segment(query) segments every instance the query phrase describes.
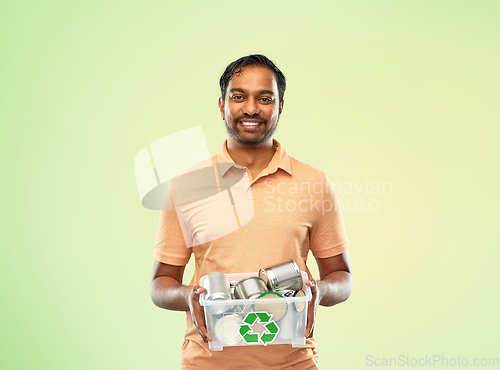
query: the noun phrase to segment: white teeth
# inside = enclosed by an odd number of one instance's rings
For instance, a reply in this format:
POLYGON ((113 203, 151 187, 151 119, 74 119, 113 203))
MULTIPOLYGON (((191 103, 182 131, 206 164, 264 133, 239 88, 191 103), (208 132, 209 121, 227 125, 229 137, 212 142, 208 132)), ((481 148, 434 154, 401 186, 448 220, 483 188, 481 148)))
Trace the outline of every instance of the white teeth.
POLYGON ((257 125, 261 123, 259 122, 247 122, 241 121, 242 124, 248 126, 255 126, 257 125))

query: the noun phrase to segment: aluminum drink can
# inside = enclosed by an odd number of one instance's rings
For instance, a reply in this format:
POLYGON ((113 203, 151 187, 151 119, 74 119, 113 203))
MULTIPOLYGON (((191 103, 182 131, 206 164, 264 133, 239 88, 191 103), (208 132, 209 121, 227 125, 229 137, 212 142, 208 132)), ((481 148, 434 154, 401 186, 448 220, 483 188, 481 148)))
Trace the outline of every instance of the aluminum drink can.
MULTIPOLYGON (((231 300, 230 290, 230 286, 228 278, 223 274, 219 272, 211 272, 205 279, 203 286, 206 291, 206 301, 226 301, 231 300)), ((230 306, 229 304, 216 304, 211 306, 211 311, 215 314, 220 314, 226 312, 230 306)))
POLYGON ((273 266, 264 269, 260 269, 259 275, 266 283, 267 287, 269 291, 286 290, 284 289, 293 290, 297 290, 302 289, 303 284, 301 272, 296 262, 292 258, 289 261, 273 266))

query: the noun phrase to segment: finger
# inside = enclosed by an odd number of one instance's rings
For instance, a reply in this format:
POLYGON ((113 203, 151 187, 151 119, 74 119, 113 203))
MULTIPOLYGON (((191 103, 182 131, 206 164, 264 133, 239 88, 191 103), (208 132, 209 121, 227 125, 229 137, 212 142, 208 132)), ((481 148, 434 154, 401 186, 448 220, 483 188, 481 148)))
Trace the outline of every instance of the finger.
POLYGON ((204 310, 203 306, 202 308, 201 306, 200 313, 200 318, 199 329, 208 342, 210 342, 212 341, 212 337, 211 336, 208 332, 206 325, 204 310))
POLYGON ((199 325, 197 321, 197 318, 194 312, 191 313, 192 320, 200 335, 200 336, 204 342, 208 342, 207 341, 206 337, 205 337, 200 329, 199 325))
POLYGON ((204 342, 212 341, 211 337, 207 330, 206 325, 204 312, 204 308, 200 305, 199 300, 199 295, 205 292, 205 288, 198 286, 193 287, 192 301, 192 312, 193 320, 204 342))
POLYGON ((209 333, 208 332, 206 325, 204 309, 202 306, 199 306, 195 308, 195 313, 197 322, 197 326, 198 330, 206 342, 208 341, 212 341, 212 339, 209 333))
POLYGON ((191 299, 191 303, 200 306, 200 295, 202 295, 205 291, 206 290, 202 287, 198 286, 194 286, 190 297, 191 299))
POLYGON ((307 338, 312 338, 313 337, 314 327, 314 323, 313 326, 309 335, 307 338))
POLYGON ((308 313, 307 323, 306 330, 306 338, 310 338, 314 335, 313 334, 315 323, 315 316, 314 307, 311 307, 310 311, 309 310, 308 313), (311 312, 311 314, 309 313, 310 312, 311 312))
POLYGON ((312 328, 314 321, 314 306, 313 299, 310 299, 312 300, 308 302, 307 321, 305 333, 305 337, 307 338, 310 336, 310 332, 312 328))
POLYGON ((199 296, 203 288, 197 285, 198 286, 193 286, 192 290, 189 296, 189 303, 192 320, 200 335, 204 342, 208 342, 207 341, 206 337, 200 328, 201 317, 198 312, 200 307, 199 300, 199 296))
POLYGON ((305 333, 305 337, 308 338, 311 336, 312 329, 314 324, 314 307, 313 307, 310 305, 309 304, 307 318, 307 323, 305 333))
POLYGON ((314 330, 316 301, 317 295, 317 284, 314 279, 310 279, 305 282, 307 286, 311 287, 311 295, 312 295, 311 299, 308 303, 307 323, 305 333, 305 337, 308 338, 312 337, 313 331, 314 330))
POLYGON ((203 287, 196 285, 198 286, 194 286, 193 289, 194 294, 200 295, 201 294, 205 292, 205 289, 203 287))
POLYGON ((317 290, 317 284, 315 280, 314 279, 310 279, 305 282, 307 286, 308 285, 310 287, 312 292, 317 290))

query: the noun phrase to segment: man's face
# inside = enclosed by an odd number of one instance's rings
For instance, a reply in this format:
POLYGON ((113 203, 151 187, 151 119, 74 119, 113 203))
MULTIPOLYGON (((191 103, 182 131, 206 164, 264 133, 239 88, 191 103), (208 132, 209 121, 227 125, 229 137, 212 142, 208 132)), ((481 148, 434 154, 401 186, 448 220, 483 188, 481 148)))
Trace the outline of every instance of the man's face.
POLYGON ((239 75, 235 74, 229 82, 224 100, 219 99, 219 106, 222 117, 225 121, 227 131, 232 139, 241 145, 249 145, 258 146, 264 143, 271 138, 276 129, 283 106, 283 100, 280 104, 276 77, 274 72, 268 68, 257 66, 248 66, 243 68, 239 75))

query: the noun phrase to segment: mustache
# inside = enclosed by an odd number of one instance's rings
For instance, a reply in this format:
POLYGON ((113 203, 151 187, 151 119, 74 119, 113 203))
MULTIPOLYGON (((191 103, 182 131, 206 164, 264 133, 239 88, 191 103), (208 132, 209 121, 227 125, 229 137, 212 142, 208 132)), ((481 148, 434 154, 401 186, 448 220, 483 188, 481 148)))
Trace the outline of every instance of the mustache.
POLYGON ((241 120, 248 119, 253 119, 258 120, 264 123, 265 124, 267 124, 268 120, 258 115, 253 115, 243 114, 245 115, 236 116, 238 117, 234 118, 234 123, 236 123, 241 120))

